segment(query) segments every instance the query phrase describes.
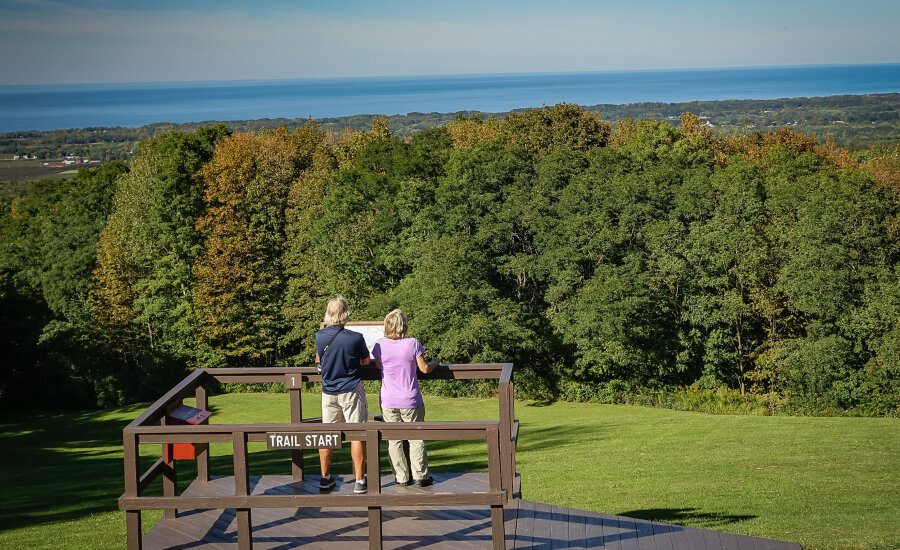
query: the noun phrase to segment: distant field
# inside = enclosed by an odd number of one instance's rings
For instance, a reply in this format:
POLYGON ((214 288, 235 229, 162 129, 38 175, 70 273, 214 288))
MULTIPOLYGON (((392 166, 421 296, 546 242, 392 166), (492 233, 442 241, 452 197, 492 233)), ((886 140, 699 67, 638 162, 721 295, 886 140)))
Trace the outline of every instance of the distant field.
MULTIPOLYGON (((518 463, 525 498, 546 503, 801 543, 805 549, 900 549, 900 475, 900 420, 879 418, 838 418, 715 416, 640 407, 566 403, 549 404, 518 402, 516 414, 521 423, 518 463)), ((125 534, 123 513, 116 511, 116 500, 122 490, 121 428, 142 409, 135 406, 101 412, 55 413, 31 411, 4 412, 0 426, 0 464, 6 481, 0 485, 0 548, 32 549, 79 548, 90 549, 123 548, 125 534)), ((288 422, 289 404, 285 394, 231 394, 211 398, 214 423, 288 422)), ((482 447, 471 442, 434 442, 429 445, 429 460, 433 471, 486 470, 482 447)), ((427 397, 428 420, 469 420, 497 418, 497 401, 427 397)), ((250 473, 286 473, 289 459, 286 452, 265 450, 263 444, 251 444, 250 473)), ((230 475, 230 446, 214 444, 212 448, 213 475, 230 475)), ((347 450, 336 453, 333 471, 344 474, 350 470, 347 450)), ((310 416, 318 409, 318 394, 303 394, 304 408, 310 416)), ((161 515, 154 511, 144 515, 145 530, 154 524, 161 515)), ((183 480, 191 476, 189 461, 179 468, 183 480)), ((158 456, 158 448, 148 446, 141 453, 158 456)), ((146 456, 144 468, 155 458, 146 456)))
POLYGON ((43 162, 49 162, 45 160, 0 160, 0 183, 11 182, 20 182, 33 181, 43 179, 59 179, 72 176, 76 174, 77 170, 68 170, 63 168, 43 166, 43 162))

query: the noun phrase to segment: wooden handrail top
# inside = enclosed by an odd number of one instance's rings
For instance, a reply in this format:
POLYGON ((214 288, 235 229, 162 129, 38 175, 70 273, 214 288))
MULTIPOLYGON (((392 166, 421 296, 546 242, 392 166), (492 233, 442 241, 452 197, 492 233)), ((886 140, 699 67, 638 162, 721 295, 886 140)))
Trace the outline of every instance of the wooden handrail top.
POLYGON ((466 421, 412 422, 330 423, 293 424, 289 423, 243 424, 185 425, 149 426, 128 427, 123 430, 125 434, 147 435, 184 434, 215 434, 239 432, 254 434, 273 432, 362 432, 378 430, 385 433, 404 431, 483 431, 499 427, 499 420, 470 422, 466 421))
POLYGON ((168 392, 155 402, 129 424, 126 429, 158 422, 165 414, 166 409, 170 403, 191 395, 203 382, 207 374, 206 369, 200 369, 192 372, 168 392))
MULTIPOLYGON (((316 366, 308 366, 286 367, 257 367, 237 368, 225 367, 219 368, 201 369, 213 376, 219 373, 223 374, 234 375, 271 374, 316 373, 316 366)), ((441 363, 439 367, 454 371, 479 370, 496 371, 499 373, 508 363, 454 364, 456 363, 441 363)), ((377 371, 377 367, 367 366, 362 369, 369 370, 373 369, 377 371)))
MULTIPOLYGON (((283 382, 285 375, 299 375, 304 382, 321 382, 321 376, 314 366, 299 366, 297 367, 265 367, 243 368, 220 368, 208 369, 207 373, 217 381, 227 383, 283 382)), ((503 382, 507 371, 511 372, 511 364, 442 364, 435 370, 430 373, 419 373, 420 379, 495 379, 503 382)), ((380 370, 373 365, 361 368, 361 377, 365 380, 378 380, 382 377, 380 370)))

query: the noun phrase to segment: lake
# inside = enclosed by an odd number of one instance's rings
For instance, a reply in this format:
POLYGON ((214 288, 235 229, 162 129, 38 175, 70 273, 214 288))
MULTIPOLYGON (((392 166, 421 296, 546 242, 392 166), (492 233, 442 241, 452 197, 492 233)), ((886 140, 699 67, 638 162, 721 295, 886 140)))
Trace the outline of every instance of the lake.
POLYGON ((0 86, 0 132, 105 126, 138 126, 158 122, 190 122, 271 118, 337 117, 358 114, 406 114, 412 112, 454 112, 466 110, 493 112, 566 102, 584 105, 735 99, 763 99, 899 92, 900 88, 900 64, 860 65, 562 73, 431 76, 200 82, 0 86))

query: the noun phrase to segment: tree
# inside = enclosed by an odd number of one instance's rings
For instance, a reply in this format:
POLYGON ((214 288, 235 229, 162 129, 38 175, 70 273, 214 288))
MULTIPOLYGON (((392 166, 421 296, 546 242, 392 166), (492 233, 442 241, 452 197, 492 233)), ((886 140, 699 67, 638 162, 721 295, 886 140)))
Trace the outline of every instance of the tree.
POLYGON ((280 344, 288 326, 281 310, 287 286, 283 266, 286 241, 286 214, 289 192, 302 170, 302 154, 286 130, 277 130, 262 135, 232 134, 218 144, 211 159, 202 170, 205 211, 196 223, 205 243, 193 267, 194 280, 193 295, 198 321, 198 343, 210 349, 210 356, 202 360, 206 366, 231 365, 274 365, 284 354, 280 344))
POLYGON ((110 343, 123 358, 122 369, 132 378, 151 377, 161 386, 181 374, 186 366, 197 361, 196 322, 191 293, 193 279, 191 269, 202 243, 195 225, 203 210, 202 186, 197 173, 211 157, 215 146, 227 133, 223 125, 202 128, 193 134, 171 132, 144 142, 130 172, 121 179, 115 199, 115 210, 103 232, 98 248, 98 266, 92 294, 95 318, 106 331, 110 343))

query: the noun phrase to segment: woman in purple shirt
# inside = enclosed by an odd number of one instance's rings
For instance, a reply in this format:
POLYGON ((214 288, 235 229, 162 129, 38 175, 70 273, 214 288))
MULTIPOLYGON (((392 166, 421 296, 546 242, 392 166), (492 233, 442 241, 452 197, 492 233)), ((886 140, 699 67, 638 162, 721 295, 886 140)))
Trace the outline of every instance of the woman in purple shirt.
MULTIPOLYGON (((386 316, 384 323, 385 338, 379 339, 373 347, 372 355, 382 374, 380 401, 383 419, 388 422, 419 422, 425 420, 425 410, 418 382, 417 369, 425 373, 433 371, 438 365, 436 358, 427 364, 423 358, 424 348, 416 338, 407 338, 407 319, 401 310, 395 309, 386 316)), ((434 480, 428 475, 427 458, 424 441, 409 441, 409 469, 401 440, 388 440, 388 451, 398 484, 405 485, 415 484, 422 487, 430 485, 434 480)))

